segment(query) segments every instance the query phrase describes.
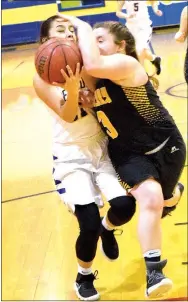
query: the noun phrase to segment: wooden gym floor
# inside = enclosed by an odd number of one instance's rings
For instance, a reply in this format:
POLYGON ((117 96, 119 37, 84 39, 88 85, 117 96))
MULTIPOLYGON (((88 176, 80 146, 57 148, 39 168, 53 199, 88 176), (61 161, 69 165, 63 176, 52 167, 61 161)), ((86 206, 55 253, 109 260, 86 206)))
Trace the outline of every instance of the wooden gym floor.
MULTIPOLYGON (((2 300, 77 300, 72 287, 77 271, 74 245, 78 232, 76 219, 68 213, 64 205, 60 202, 52 181, 51 173, 52 169, 51 142, 51 120, 48 112, 43 104, 36 96, 32 86, 32 78, 35 71, 33 61, 36 45, 31 45, 15 49, 10 49, 3 52, 2 59, 2 195, 2 300)), ((101 294, 101 300, 144 300, 144 288, 145 284, 144 265, 141 255, 136 232, 137 215, 128 225, 123 227, 124 233, 118 239, 120 250, 120 257, 116 262, 110 263, 98 251, 92 270, 98 269, 99 273, 96 285, 101 294)), ((183 72, 183 67, 186 44, 179 44, 174 41, 174 30, 157 31, 153 36, 153 46, 157 54, 162 56, 163 70, 159 78, 160 82, 159 93, 163 102, 175 119, 187 143, 187 92, 183 72)), ((162 221, 163 233, 163 258, 168 258, 168 265, 165 270, 165 274, 174 280, 174 288, 166 299, 187 300, 187 193, 187 162, 180 180, 185 184, 185 191, 180 205, 173 215, 162 221)), ((101 215, 106 211, 108 204, 101 210, 101 215)))

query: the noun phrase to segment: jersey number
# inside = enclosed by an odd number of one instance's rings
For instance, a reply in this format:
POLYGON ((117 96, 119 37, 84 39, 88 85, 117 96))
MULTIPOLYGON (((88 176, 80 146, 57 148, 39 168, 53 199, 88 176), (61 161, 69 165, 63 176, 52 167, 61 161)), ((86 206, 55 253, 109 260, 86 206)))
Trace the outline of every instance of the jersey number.
POLYGON ((115 139, 118 135, 118 133, 111 123, 110 121, 103 111, 99 111, 98 110, 97 115, 99 122, 101 122, 103 126, 103 127, 107 129, 106 131, 109 136, 113 139, 115 139))
POLYGON ((139 8, 139 3, 134 3, 134 11, 137 12, 138 12, 139 8))

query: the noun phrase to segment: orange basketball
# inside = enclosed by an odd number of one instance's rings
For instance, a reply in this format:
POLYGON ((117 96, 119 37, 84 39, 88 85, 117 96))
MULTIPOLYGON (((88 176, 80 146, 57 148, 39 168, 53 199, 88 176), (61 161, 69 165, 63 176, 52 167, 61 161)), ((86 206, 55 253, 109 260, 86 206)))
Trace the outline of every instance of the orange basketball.
POLYGON ((76 43, 67 39, 52 38, 38 47, 35 57, 35 65, 37 72, 42 79, 46 82, 52 84, 53 82, 64 83, 65 80, 60 70, 63 69, 67 73, 66 65, 69 65, 74 74, 76 70, 77 63, 80 63, 80 69, 83 65, 82 57, 78 47, 76 43))

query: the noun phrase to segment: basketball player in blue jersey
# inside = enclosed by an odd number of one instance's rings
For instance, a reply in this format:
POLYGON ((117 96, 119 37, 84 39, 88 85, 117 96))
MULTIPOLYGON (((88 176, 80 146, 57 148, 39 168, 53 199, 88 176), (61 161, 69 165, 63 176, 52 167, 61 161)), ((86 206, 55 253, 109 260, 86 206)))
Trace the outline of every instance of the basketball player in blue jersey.
MULTIPOLYGON (((180 21, 180 26, 178 31, 175 36, 175 40, 178 42, 182 43, 185 42, 188 36, 188 6, 185 6, 183 10, 182 11, 180 21)), ((184 68, 184 74, 187 85, 188 83, 188 44, 187 46, 185 59, 184 68)))
POLYGON ((126 20, 126 26, 135 38, 136 43, 136 47, 140 62, 143 64, 145 60, 149 60, 156 68, 157 75, 161 74, 161 58, 152 53, 150 49, 150 44, 152 36, 152 22, 149 15, 147 4, 147 2, 150 2, 154 12, 157 16, 162 16, 162 11, 158 9, 158 1, 135 1, 131 0, 129 1, 121 0, 117 0, 117 9, 116 13, 117 17, 122 18, 126 20), (126 14, 121 10, 126 9, 126 14))
MULTIPOLYGON (((53 144, 53 157, 54 163, 53 176, 56 186, 58 192, 62 201, 66 204, 69 210, 74 213, 79 223, 80 233, 77 239, 75 247, 78 264, 78 272, 74 286, 77 296, 82 300, 96 300, 100 297, 93 284, 96 276, 92 271, 92 263, 95 257, 99 236, 101 236, 102 242, 102 250, 106 257, 112 261, 117 259, 119 255, 118 245, 114 235, 114 229, 111 225, 119 226, 129 221, 135 213, 135 199, 129 196, 118 181, 116 174, 107 153, 107 137, 103 132, 96 118, 91 110, 84 110, 79 107, 79 101, 86 97, 91 99, 91 94, 87 91, 84 83, 81 79, 80 69, 78 64, 75 75, 67 66, 69 76, 62 70, 62 74, 66 80, 65 85, 57 84, 51 85, 45 82, 36 74, 33 82, 35 90, 38 96, 48 107, 54 121, 53 144), (108 224, 105 217, 101 222, 99 211, 97 204, 98 200, 99 190, 103 193, 110 205, 108 213, 108 224)), ((70 22, 65 22, 57 16, 53 16, 42 23, 41 30, 40 41, 43 43, 52 37, 65 38, 72 40, 76 40, 74 29, 70 22)))
POLYGON ((58 14, 65 20, 69 20, 73 24, 77 31, 79 47, 81 51, 86 71, 93 77, 93 86, 89 89, 95 89, 95 99, 94 106, 99 121, 109 137, 108 151, 113 164, 127 192, 136 199, 139 208, 138 229, 138 235, 141 248, 145 260, 147 280, 146 296, 150 298, 161 297, 172 288, 172 281, 163 274, 163 270, 168 260, 161 260, 161 217, 166 215, 175 208, 181 197, 183 190, 183 185, 178 182, 185 163, 186 151, 183 139, 173 119, 163 105, 149 80, 146 72, 138 60, 134 37, 125 26, 118 22, 103 22, 95 25, 93 31, 89 24, 75 17, 58 14))

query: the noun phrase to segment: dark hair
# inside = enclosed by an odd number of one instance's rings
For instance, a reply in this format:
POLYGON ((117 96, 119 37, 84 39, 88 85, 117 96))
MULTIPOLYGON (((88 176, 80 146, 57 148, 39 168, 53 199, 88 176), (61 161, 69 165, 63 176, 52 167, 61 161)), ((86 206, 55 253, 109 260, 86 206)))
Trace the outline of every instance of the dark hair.
POLYGON ((54 20, 55 20, 60 18, 56 15, 52 16, 46 20, 41 24, 40 33, 40 40, 39 40, 41 44, 45 42, 45 41, 49 39, 49 31, 51 27, 51 25, 54 20))
POLYGON ((133 36, 127 28, 127 27, 119 22, 111 21, 108 21, 104 22, 96 23, 93 28, 93 29, 100 28, 104 28, 108 30, 114 37, 114 40, 115 44, 119 45, 123 40, 126 41, 125 51, 127 55, 129 55, 133 57, 137 60, 139 61, 138 56, 136 50, 135 40, 133 36))

